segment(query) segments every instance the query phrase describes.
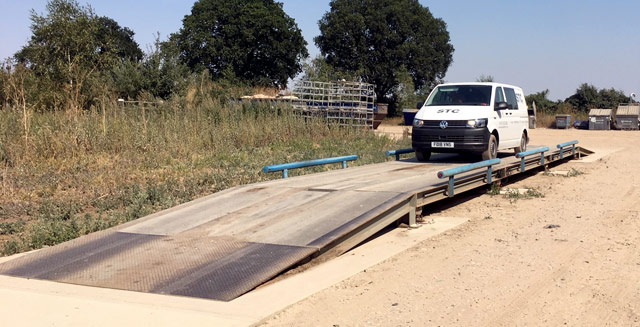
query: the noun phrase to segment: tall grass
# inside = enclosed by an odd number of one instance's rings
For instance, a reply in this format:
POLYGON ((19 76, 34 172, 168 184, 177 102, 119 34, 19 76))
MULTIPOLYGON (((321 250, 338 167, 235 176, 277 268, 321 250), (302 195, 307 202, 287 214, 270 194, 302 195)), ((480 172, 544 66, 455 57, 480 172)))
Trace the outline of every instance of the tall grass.
POLYGON ((541 111, 537 112, 536 119, 536 123, 538 128, 555 128, 555 116, 558 114, 571 114, 571 121, 578 120, 588 120, 588 112, 579 111, 568 106, 568 109, 557 111, 541 111))
MULTIPOLYGON (((278 178, 280 174, 265 174, 260 172, 263 165, 358 153, 360 157, 356 165, 385 161, 384 150, 406 145, 374 134, 370 131, 359 128, 328 126, 324 121, 308 120, 295 116, 288 107, 268 104, 232 103, 205 98, 194 101, 177 100, 151 107, 124 107, 112 102, 105 102, 99 107, 76 116, 62 112, 28 113, 26 126, 24 114, 18 111, 0 111, 0 251, 5 255, 55 244, 95 231, 110 227, 232 186, 278 178)), ((304 170, 291 171, 292 176, 331 168, 317 167, 304 170)))

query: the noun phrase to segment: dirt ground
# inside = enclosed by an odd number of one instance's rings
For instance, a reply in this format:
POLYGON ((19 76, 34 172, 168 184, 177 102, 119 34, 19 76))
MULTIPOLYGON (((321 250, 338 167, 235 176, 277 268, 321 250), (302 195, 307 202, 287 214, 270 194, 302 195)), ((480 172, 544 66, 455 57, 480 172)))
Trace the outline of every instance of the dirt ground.
MULTIPOLYGON (((550 169, 575 172, 569 177, 540 173, 504 186, 502 188, 533 188, 540 197, 513 197, 484 194, 462 197, 457 205, 436 210, 430 215, 441 217, 465 217, 470 221, 458 228, 437 236, 285 309, 264 320, 261 326, 580 326, 640 326, 640 176, 640 132, 531 129, 531 144, 551 145, 575 139, 580 140, 580 145, 605 156, 592 162, 573 161, 550 169)), ((402 127, 388 127, 390 131, 402 135, 402 127)))

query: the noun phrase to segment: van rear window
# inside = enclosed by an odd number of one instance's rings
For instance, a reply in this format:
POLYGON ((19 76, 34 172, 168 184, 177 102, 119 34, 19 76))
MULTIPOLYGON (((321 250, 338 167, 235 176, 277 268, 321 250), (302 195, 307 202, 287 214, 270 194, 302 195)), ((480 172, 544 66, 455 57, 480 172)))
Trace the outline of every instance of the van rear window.
POLYGON ((450 85, 448 86, 438 86, 428 99, 426 102, 426 106, 439 106, 456 105, 479 106, 486 106, 490 104, 491 96, 492 86, 480 85, 450 85))

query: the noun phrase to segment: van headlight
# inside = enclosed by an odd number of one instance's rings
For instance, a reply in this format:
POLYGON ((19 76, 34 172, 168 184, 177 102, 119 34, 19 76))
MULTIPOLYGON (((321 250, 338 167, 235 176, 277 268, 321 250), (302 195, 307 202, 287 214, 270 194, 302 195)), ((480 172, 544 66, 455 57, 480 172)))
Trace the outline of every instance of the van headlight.
POLYGON ((413 126, 416 127, 422 127, 424 123, 424 121, 419 119, 414 119, 413 122, 413 126))
POLYGON ((487 126, 488 119, 484 118, 485 119, 480 119, 468 120, 466 126, 470 128, 482 128, 487 126))

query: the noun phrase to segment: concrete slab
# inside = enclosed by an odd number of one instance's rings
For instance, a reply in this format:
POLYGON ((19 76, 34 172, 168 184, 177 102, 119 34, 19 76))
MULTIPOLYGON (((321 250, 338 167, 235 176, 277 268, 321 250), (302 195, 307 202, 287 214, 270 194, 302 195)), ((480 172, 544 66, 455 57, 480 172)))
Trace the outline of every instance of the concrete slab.
POLYGON ((361 246, 337 258, 290 277, 253 291, 230 302, 222 302, 193 298, 153 294, 84 286, 5 276, 0 276, 0 314, 5 322, 12 326, 41 326, 45 325, 68 326, 101 326, 128 325, 161 327, 178 325, 197 326, 249 326, 288 306, 397 254, 429 238, 464 223, 467 219, 456 217, 432 217, 434 222, 417 229, 396 229, 361 246))
POLYGON ((596 149, 590 148, 589 150, 593 151, 594 153, 588 156, 575 161, 577 163, 591 163, 602 159, 615 153, 623 150, 623 148, 600 148, 596 149))

